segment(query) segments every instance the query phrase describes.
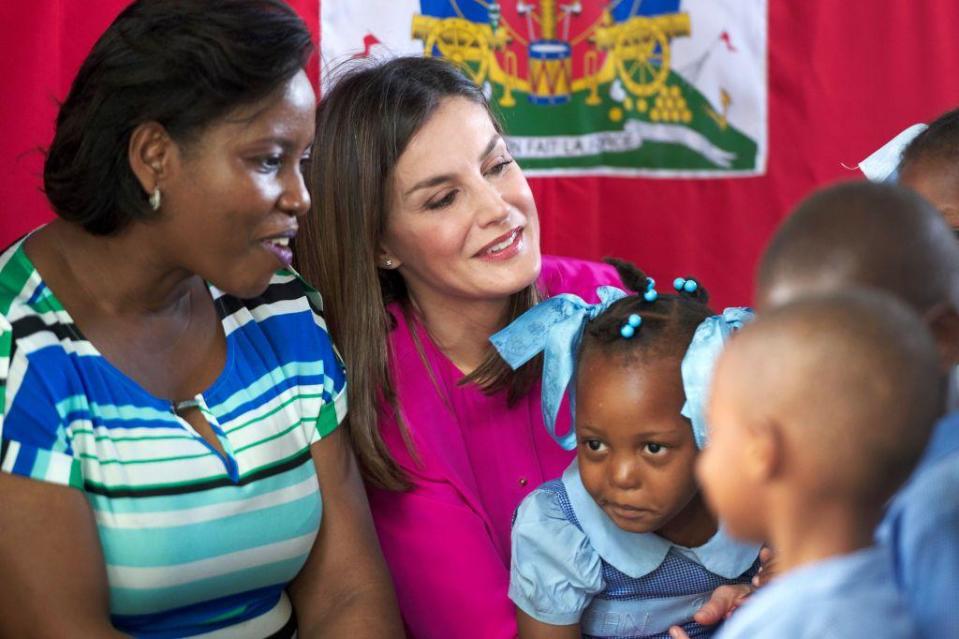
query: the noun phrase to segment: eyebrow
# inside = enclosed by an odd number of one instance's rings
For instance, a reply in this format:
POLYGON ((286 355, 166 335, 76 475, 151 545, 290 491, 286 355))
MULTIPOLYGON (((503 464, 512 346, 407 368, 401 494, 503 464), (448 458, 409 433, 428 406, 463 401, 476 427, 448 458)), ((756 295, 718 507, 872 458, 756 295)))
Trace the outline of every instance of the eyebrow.
MULTIPOLYGON (((404 198, 416 191, 425 188, 433 187, 453 179, 454 174, 443 174, 431 177, 414 184, 409 190, 404 193, 404 198)), ((481 161, 489 155, 502 138, 499 133, 495 133, 492 137, 478 159, 481 161)))
MULTIPOLYGON (((285 153, 293 153, 297 148, 297 143, 291 138, 283 136, 271 135, 267 135, 249 142, 248 146, 254 146, 266 144, 274 144, 280 147, 285 153)), ((312 140, 304 150, 308 153, 312 151, 313 145, 312 140)))
MULTIPOLYGON (((654 439, 663 438, 667 439, 676 435, 676 432, 672 430, 650 430, 648 431, 637 431, 632 433, 633 438, 641 438, 654 439)), ((587 437, 592 436, 602 436, 606 433, 602 429, 598 429, 586 424, 578 425, 579 435, 587 437)))

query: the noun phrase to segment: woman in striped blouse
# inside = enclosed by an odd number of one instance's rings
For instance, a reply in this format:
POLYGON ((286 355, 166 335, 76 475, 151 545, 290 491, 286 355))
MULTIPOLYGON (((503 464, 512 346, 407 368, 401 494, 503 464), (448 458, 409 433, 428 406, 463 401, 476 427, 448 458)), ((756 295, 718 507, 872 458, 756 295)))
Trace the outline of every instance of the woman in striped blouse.
POLYGON ((279 0, 221 0, 214 5, 204 0, 137 0, 119 15, 86 58, 61 109, 43 173, 45 189, 57 219, 16 242, 0 255, 0 625, 1 636, 286 637, 398 637, 403 631, 347 438, 338 427, 346 411, 344 368, 326 333, 319 297, 290 268, 290 242, 311 202, 300 171, 313 143, 315 96, 303 67, 312 50, 309 33, 294 12, 279 0))

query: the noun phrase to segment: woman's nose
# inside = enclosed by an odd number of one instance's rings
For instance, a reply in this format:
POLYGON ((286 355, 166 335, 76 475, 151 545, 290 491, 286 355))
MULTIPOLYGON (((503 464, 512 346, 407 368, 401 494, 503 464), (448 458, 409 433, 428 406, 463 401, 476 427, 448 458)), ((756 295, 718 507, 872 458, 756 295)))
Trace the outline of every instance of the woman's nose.
POLYGON ((309 210, 311 203, 311 198, 302 173, 298 170, 293 170, 284 182, 283 187, 279 202, 279 207, 283 210, 294 216, 302 216, 309 210))
POLYGON ((510 212, 512 208, 499 191, 493 185, 485 184, 483 190, 481 199, 478 205, 478 221, 479 225, 484 227, 488 225, 504 224, 509 221, 510 212))

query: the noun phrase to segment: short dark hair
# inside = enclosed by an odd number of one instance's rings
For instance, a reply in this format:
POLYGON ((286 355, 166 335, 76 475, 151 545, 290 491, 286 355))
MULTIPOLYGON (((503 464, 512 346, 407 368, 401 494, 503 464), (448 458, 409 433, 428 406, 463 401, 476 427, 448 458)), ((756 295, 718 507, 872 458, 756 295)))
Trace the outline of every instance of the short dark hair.
POLYGON ((941 301, 956 302, 958 292, 959 250, 948 226, 932 205, 911 190, 892 184, 864 182, 845 182, 822 189, 805 198, 779 227, 766 248, 757 270, 757 303, 762 306, 771 289, 784 283, 807 285, 830 282, 877 288, 893 293, 922 313, 941 301))
POLYGON ((44 168, 44 190, 54 210, 63 219, 79 224, 92 234, 107 235, 119 231, 134 219, 144 219, 152 214, 146 195, 128 163, 128 146, 135 127, 152 120, 162 125, 176 142, 188 145, 206 126, 236 108, 265 99, 302 69, 313 50, 310 33, 301 18, 281 0, 138 0, 127 7, 102 34, 83 63, 58 114, 54 138, 48 150, 44 168))
POLYGON ((709 317, 715 314, 708 305, 709 297, 707 290, 697 281, 697 289, 691 293, 681 291, 677 294, 659 293, 654 301, 647 301, 643 295, 647 289, 647 275, 635 265, 617 259, 607 258, 606 262, 614 266, 626 288, 637 293, 616 301, 609 309, 587 325, 578 357, 597 348, 605 355, 621 356, 630 361, 632 357, 642 354, 643 359, 669 357, 682 358, 686 351, 698 326, 709 317), (626 339, 621 335, 620 331, 632 313, 639 315, 642 322, 632 338, 626 339))
POLYGON ((933 339, 919 315, 899 299, 883 290, 848 288, 803 296, 759 314, 756 320, 742 330, 722 356, 742 362, 734 371, 750 370, 754 376, 743 384, 745 406, 760 406, 765 419, 771 417, 795 433, 795 441, 801 441, 800 453, 816 463, 818 490, 827 490, 833 498, 854 498, 877 511, 908 475, 921 455, 935 420, 942 413, 944 384, 940 383, 939 355, 933 339))
POLYGON ((929 124, 927 128, 914 138, 903 151, 899 166, 899 175, 909 166, 930 161, 959 163, 959 109, 954 109, 943 114, 929 124))

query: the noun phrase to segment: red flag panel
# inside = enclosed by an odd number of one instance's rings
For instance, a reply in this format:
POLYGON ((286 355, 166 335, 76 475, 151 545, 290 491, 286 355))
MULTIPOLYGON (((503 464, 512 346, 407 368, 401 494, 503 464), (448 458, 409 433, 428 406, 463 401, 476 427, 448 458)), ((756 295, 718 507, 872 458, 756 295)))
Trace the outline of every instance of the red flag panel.
MULTIPOLYGON (((633 259, 663 282, 683 273, 698 276, 713 292, 716 306, 749 302, 754 264, 772 230, 787 210, 814 187, 839 179, 858 179, 860 174, 843 169, 842 164, 854 165, 907 124, 929 119, 959 103, 959 42, 949 28, 959 22, 959 5, 952 0, 846 2, 842 0, 770 1, 768 42, 769 152, 765 176, 705 180, 593 177, 531 179, 543 222, 544 251, 590 258, 614 255, 633 259)), ((0 193, 5 211, 0 219, 0 242, 6 244, 51 216, 39 189, 42 158, 37 149, 49 143, 58 99, 62 98, 80 62, 97 36, 127 2, 120 0, 43 0, 0 3, 0 73, 4 79, 0 97, 0 193)), ((318 28, 318 2, 299 0, 293 3, 315 32, 318 28)))

